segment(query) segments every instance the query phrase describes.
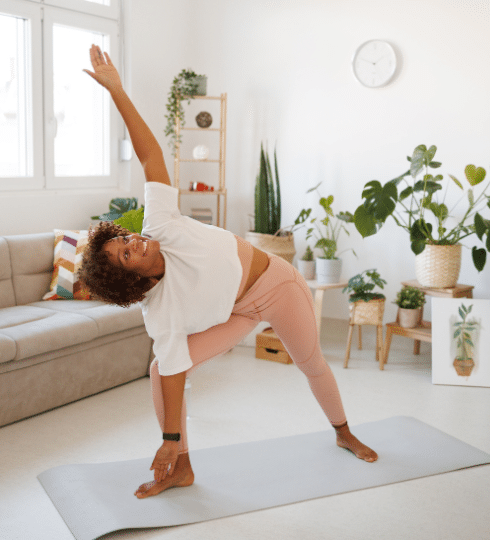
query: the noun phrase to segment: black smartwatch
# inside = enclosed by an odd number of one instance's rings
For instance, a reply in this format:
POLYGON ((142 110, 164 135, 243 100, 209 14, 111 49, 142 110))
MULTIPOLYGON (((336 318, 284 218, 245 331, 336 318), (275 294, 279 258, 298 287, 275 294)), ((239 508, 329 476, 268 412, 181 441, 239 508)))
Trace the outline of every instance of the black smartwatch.
POLYGON ((180 442, 181 434, 179 433, 162 433, 162 436, 163 440, 174 441, 178 442, 179 440, 180 442))

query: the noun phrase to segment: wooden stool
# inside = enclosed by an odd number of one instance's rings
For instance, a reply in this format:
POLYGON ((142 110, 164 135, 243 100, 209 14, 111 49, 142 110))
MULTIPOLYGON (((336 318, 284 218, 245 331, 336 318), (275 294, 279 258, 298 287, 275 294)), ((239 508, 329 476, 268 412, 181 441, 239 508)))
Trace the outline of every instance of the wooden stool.
POLYGON ((376 343, 375 358, 380 364, 380 369, 382 369, 383 337, 383 319, 385 303, 385 298, 382 299, 375 299, 368 302, 358 301, 349 305, 351 312, 349 323, 349 328, 347 346, 344 364, 344 368, 348 368, 348 361, 350 357, 350 352, 354 327, 357 324, 359 328, 359 340, 358 347, 360 351, 362 348, 361 325, 371 325, 376 326, 376 343))

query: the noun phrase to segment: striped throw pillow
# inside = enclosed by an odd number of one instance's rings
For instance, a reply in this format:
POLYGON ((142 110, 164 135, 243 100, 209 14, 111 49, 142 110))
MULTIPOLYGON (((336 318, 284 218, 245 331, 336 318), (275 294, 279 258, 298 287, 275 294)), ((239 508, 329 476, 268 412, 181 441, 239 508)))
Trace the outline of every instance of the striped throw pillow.
POLYGON ((54 269, 49 292, 44 295, 43 300, 73 299, 82 300, 90 300, 90 295, 88 290, 81 285, 80 281, 78 281, 77 274, 82 262, 83 252, 88 242, 88 230, 76 231, 77 230, 69 231, 55 229, 54 258, 54 269))

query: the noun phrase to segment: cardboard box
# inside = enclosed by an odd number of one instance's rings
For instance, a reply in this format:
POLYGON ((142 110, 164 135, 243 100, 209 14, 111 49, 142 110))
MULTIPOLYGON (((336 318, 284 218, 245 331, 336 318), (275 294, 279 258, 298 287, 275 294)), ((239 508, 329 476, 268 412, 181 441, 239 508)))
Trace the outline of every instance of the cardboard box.
POLYGON ((287 364, 294 363, 280 340, 270 327, 263 330, 264 331, 256 336, 256 358, 270 360, 287 364))

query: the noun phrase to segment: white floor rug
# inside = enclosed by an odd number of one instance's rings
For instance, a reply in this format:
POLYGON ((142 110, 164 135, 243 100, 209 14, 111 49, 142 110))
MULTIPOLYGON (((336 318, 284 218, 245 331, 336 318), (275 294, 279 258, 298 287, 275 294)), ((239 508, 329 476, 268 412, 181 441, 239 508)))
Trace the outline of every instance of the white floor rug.
POLYGON ((209 520, 335 494, 379 486, 490 463, 490 455, 411 417, 396 417, 355 426, 352 431, 358 438, 378 452, 379 460, 374 463, 363 462, 347 451, 336 447, 334 430, 194 451, 190 455, 195 475, 195 484, 189 487, 171 489, 157 496, 139 500, 133 494, 139 485, 151 479, 152 473, 149 469, 153 457, 123 462, 61 466, 43 472, 38 478, 60 514, 77 540, 92 540, 110 532, 122 529, 172 526, 209 520))

